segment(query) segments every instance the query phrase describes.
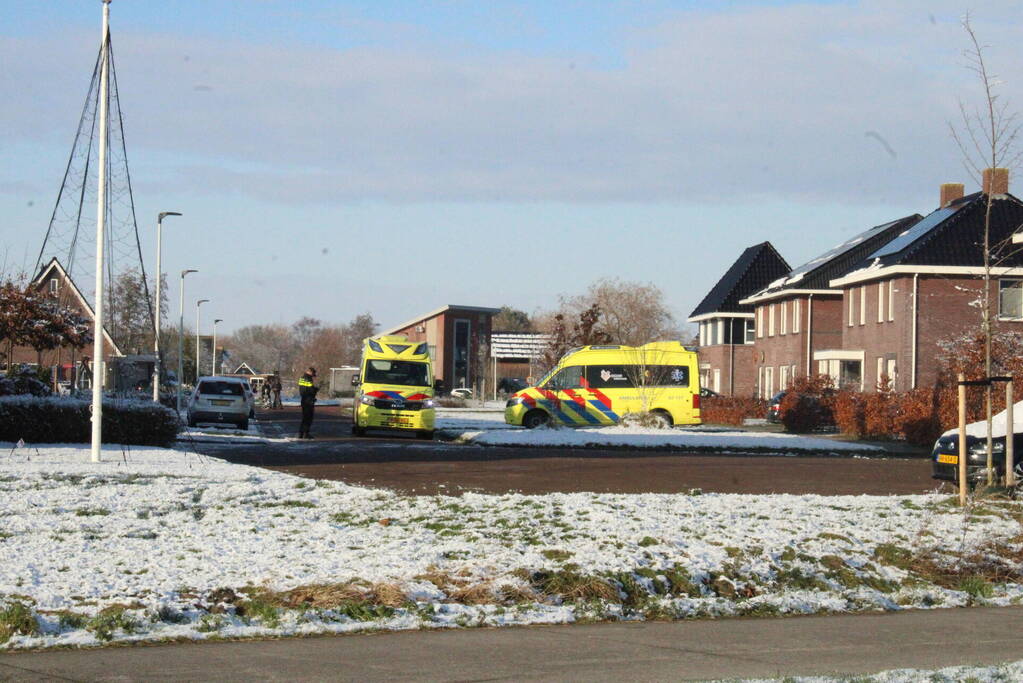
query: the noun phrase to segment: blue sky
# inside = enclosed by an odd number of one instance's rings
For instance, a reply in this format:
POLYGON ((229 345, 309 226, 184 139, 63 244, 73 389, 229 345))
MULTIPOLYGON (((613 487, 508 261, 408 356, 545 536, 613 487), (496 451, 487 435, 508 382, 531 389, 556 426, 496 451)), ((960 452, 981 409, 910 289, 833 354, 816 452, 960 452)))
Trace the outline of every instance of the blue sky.
MULTIPOLYGON (((164 270, 199 268, 185 296, 206 298, 227 329, 258 322, 290 322, 304 315, 340 322, 368 309, 385 326, 447 303, 546 309, 605 275, 660 285, 680 322, 746 246, 769 239, 794 266, 874 224, 935 207, 940 182, 959 181, 974 186, 947 131, 961 100, 976 103, 977 87, 964 67, 960 5, 945 2, 749 3, 717 2, 152 2, 114 0, 112 26, 135 200, 148 268, 153 269, 153 222, 162 209, 186 214, 165 224, 164 270)), ((56 1, 11 5, 0 28, 1 88, 0 127, 0 255, 10 268, 33 266, 57 193, 98 45, 100 2, 56 1)), ((994 1, 973 14, 1006 98, 1019 103, 1021 3, 994 1)))

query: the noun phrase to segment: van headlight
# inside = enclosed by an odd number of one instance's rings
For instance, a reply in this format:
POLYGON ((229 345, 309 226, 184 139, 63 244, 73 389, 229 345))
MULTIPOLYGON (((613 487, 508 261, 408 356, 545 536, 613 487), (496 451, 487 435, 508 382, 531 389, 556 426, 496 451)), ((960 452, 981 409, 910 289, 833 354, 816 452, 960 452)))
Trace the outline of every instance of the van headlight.
POLYGON ((369 405, 374 405, 376 399, 372 396, 365 394, 361 396, 360 401, 362 404, 369 405))
POLYGON ((512 407, 523 403, 523 397, 513 397, 509 399, 506 404, 506 407, 512 407))
POLYGON ((425 409, 433 409, 437 407, 437 403, 435 398, 428 398, 423 401, 422 406, 425 409))

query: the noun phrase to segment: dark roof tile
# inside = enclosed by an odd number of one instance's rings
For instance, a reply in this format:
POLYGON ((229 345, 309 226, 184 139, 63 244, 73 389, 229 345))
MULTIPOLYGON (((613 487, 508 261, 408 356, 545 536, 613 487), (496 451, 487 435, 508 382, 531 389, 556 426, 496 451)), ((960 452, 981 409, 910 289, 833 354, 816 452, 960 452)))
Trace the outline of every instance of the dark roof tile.
POLYGON ((768 240, 745 249, 739 257, 693 311, 689 317, 721 312, 753 312, 753 306, 738 304, 740 300, 756 292, 789 271, 789 265, 768 240))

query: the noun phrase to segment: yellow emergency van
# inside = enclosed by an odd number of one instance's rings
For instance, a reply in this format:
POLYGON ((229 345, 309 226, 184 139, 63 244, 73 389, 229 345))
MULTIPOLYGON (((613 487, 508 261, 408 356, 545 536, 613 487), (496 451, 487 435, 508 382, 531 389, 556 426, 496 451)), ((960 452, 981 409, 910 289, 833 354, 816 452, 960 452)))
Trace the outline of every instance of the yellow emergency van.
POLYGON ((413 342, 404 336, 379 336, 365 339, 359 373, 351 381, 356 387, 353 415, 353 435, 363 436, 367 429, 394 429, 415 431, 419 438, 432 439, 435 425, 435 405, 432 364, 427 343, 413 342))
POLYGON ((574 426, 600 426, 618 423, 624 415, 632 413, 652 413, 669 426, 700 424, 700 392, 697 354, 676 341, 662 341, 635 347, 620 345, 594 345, 572 350, 535 386, 518 391, 507 401, 505 415, 506 423, 531 428, 551 424, 574 426))

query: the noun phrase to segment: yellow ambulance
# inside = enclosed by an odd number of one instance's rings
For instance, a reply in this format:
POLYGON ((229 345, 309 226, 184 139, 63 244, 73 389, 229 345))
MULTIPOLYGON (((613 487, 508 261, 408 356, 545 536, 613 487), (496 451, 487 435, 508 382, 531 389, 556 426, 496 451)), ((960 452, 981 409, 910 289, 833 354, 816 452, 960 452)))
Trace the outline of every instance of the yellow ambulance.
POLYGON ((435 425, 435 403, 432 364, 427 343, 411 342, 404 336, 379 336, 365 339, 359 373, 351 381, 356 387, 353 412, 353 435, 364 436, 367 429, 393 429, 414 431, 419 438, 432 439, 435 425))
POLYGON ((534 428, 542 425, 599 426, 618 423, 624 415, 632 413, 651 413, 668 426, 700 424, 700 392, 697 354, 676 341, 662 341, 635 347, 620 345, 594 345, 572 350, 535 386, 521 390, 512 396, 506 404, 505 419, 508 424, 534 428))

